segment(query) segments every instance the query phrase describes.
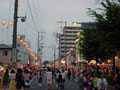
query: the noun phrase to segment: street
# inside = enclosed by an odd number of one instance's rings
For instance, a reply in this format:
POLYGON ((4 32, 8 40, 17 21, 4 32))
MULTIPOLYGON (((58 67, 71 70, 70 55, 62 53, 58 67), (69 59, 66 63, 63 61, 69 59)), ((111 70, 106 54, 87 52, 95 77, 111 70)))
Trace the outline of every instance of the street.
MULTIPOLYGON (((42 86, 38 86, 38 81, 37 80, 39 79, 35 79, 31 82, 31 86, 30 90, 46 90, 46 80, 44 78, 43 82, 43 85, 42 86)), ((69 80, 65 82, 65 89, 63 90, 79 90, 79 88, 76 82, 70 81, 69 80)), ((52 90, 57 90, 55 81, 53 80, 52 86, 52 90)))

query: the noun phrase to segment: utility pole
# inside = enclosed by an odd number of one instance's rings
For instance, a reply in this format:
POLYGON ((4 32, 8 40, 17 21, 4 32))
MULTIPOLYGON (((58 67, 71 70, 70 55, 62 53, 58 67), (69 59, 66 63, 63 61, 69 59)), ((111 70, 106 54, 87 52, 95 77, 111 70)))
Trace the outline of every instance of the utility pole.
POLYGON ((45 32, 42 31, 38 33, 42 34, 40 36, 40 38, 39 42, 40 40, 39 44, 40 42, 39 46, 40 56, 39 54, 40 58, 40 62, 42 62, 42 53, 43 55, 42 51, 44 47, 43 44, 43 40, 45 32))
POLYGON ((17 28, 18 14, 18 0, 15 0, 14 14, 14 19, 13 32, 13 42, 12 49, 13 47, 12 58, 12 64, 15 65, 16 65, 17 55, 16 56, 16 51, 17 45, 16 47, 17 43, 17 28))
POLYGON ((55 64, 56 52, 56 45, 53 45, 54 55, 54 70, 55 68, 55 64))
POLYGON ((39 49, 40 43, 40 32, 38 30, 38 42, 37 49, 37 53, 38 57, 39 55, 40 47, 39 49))
POLYGON ((67 37, 66 39, 66 33, 67 35, 66 30, 67 22, 65 20, 63 23, 62 18, 61 21, 57 21, 57 23, 61 23, 62 26, 62 23, 66 24, 65 25, 63 29, 63 32, 65 33, 63 33, 65 37, 65 67, 67 70, 67 62, 66 57, 67 53, 66 55, 67 51, 66 42, 67 37))

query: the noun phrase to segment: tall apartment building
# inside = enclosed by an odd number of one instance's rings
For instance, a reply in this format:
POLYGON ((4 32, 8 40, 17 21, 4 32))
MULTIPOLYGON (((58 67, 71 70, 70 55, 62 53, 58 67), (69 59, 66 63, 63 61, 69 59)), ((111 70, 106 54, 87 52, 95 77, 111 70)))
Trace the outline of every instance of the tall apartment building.
MULTIPOLYGON (((70 50, 70 47, 71 49, 74 44, 76 36, 77 38, 77 33, 81 31, 80 29, 79 31, 80 27, 72 26, 67 26, 63 28, 63 31, 61 35, 60 33, 60 48, 59 46, 60 50, 60 56, 61 58, 64 57, 65 53, 66 52, 70 50)), ((76 55, 74 53, 76 52, 71 53, 74 55, 76 55)), ((73 51, 74 51, 74 50, 73 49, 73 51)))

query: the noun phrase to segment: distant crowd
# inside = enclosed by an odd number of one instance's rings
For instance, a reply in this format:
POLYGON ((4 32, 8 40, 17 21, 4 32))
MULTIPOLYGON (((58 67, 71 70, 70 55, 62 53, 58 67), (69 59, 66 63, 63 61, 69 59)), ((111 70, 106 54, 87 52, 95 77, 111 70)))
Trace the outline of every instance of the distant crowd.
MULTIPOLYGON (((36 78, 38 79, 38 86, 43 86, 43 80, 46 80, 47 84, 48 85, 44 86, 45 88, 46 86, 47 90, 52 90, 52 87, 53 79, 56 83, 56 88, 59 90, 64 90, 65 88, 65 82, 70 80, 74 82, 79 85, 79 90, 109 90, 107 89, 108 85, 108 82, 106 78, 104 76, 105 72, 97 73, 96 71, 84 70, 67 69, 59 69, 43 68, 35 69, 33 70, 28 68, 22 69, 18 68, 20 69, 14 70, 16 69, 9 69, 11 70, 6 69, 2 79, 2 74, 3 72, 0 73, 0 79, 2 84, 3 81, 3 89, 6 90, 9 88, 9 90, 30 90, 31 85, 31 81, 36 78)), ((120 90, 120 74, 116 74, 115 76, 114 74, 114 90, 120 90)))

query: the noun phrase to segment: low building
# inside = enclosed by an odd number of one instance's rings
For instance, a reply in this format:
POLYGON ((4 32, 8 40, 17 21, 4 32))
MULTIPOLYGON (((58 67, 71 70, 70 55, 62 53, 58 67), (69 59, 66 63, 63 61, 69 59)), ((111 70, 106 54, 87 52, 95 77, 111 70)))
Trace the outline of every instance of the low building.
POLYGON ((7 63, 8 64, 12 64, 12 46, 4 44, 0 44, 0 64, 7 63))

